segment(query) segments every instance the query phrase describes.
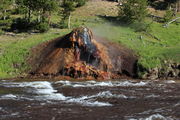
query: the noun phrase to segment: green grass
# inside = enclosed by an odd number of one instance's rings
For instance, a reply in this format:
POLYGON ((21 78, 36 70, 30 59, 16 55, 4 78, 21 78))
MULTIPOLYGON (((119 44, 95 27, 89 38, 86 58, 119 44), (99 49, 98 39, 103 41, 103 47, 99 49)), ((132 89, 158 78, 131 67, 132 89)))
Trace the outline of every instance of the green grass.
MULTIPOLYGON (((63 35, 67 33, 70 30, 58 30, 58 33, 54 33, 56 32, 55 30, 48 32, 49 33, 30 35, 26 35, 29 37, 21 39, 21 37, 14 38, 17 40, 0 40, 1 51, 3 52, 0 56, 0 78, 11 77, 18 76, 20 73, 22 76, 22 71, 24 71, 28 70, 29 66, 28 64, 27 66, 26 60, 28 56, 30 53, 30 49, 35 46, 45 41, 50 40, 63 35)), ((1 37, 3 37, 2 35, 1 37)))
POLYGON ((143 65, 147 69, 156 67, 160 67, 163 60, 172 60, 179 63, 180 61, 180 25, 176 25, 172 24, 168 28, 164 28, 163 29, 162 24, 157 23, 153 23, 151 26, 151 30, 153 31, 148 32, 160 39, 162 41, 159 41, 147 35, 142 32, 135 32, 135 30, 131 28, 131 26, 118 25, 110 24, 112 23, 108 23, 104 24, 99 24, 93 27, 95 33, 100 36, 107 38, 113 42, 117 42, 126 46, 131 49, 132 49, 136 52, 140 59, 139 63, 143 65))
MULTIPOLYGON (((98 15, 107 16, 117 16, 117 8, 110 3, 103 1, 95 3, 91 2, 87 3, 86 5, 82 7, 77 9, 72 15, 72 25, 71 23, 72 28, 82 26, 86 26, 91 28, 96 35, 104 37, 113 42, 119 43, 135 51, 135 52, 139 57, 139 64, 148 69, 162 66, 162 61, 167 60, 172 60, 176 62, 180 63, 180 24, 178 25, 174 24, 170 24, 168 28, 164 28, 160 23, 154 22, 150 25, 151 30, 149 33, 157 37, 160 40, 157 40, 148 35, 143 32, 136 32, 134 28, 138 27, 138 24, 130 25, 125 25, 111 22, 111 20, 104 19, 103 17, 98 17, 98 15)), ((28 69, 30 68, 26 63, 26 59, 30 53, 28 52, 32 47, 37 45, 42 42, 64 35, 71 30, 59 29, 53 29, 48 32, 49 33, 31 35, 25 34, 21 34, 18 37, 0 36, 0 78, 17 76, 28 69), (58 31, 58 34, 53 33, 58 31)), ((52 20, 53 23, 58 23, 60 18, 55 12, 52 20)), ((150 23, 149 19, 146 21, 150 23)))

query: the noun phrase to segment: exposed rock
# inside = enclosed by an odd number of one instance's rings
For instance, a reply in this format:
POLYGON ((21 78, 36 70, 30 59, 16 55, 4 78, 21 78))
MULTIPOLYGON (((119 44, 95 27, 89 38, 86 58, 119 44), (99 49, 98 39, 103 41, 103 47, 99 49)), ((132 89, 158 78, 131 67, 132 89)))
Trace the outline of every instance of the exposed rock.
POLYGON ((160 68, 156 68, 158 67, 149 70, 148 73, 143 76, 143 79, 153 79, 151 80, 158 79, 171 79, 169 78, 174 79, 172 78, 176 79, 179 79, 180 77, 180 66, 179 68, 180 64, 178 63, 176 63, 172 61, 164 61, 164 63, 162 67, 160 68))
POLYGON ((160 78, 159 77, 159 71, 157 67, 155 68, 154 68, 150 70, 149 69, 149 74, 147 74, 147 78, 153 80, 160 78))

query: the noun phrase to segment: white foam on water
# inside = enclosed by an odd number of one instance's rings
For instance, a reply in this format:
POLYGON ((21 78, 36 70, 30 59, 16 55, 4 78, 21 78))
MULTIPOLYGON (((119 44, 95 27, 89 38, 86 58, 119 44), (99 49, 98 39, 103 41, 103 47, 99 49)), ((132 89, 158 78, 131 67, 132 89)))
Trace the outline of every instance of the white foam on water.
POLYGON ((64 86, 79 87, 110 87, 123 86, 121 87, 125 86, 123 87, 134 86, 132 87, 139 86, 144 86, 148 84, 148 82, 142 82, 144 81, 137 82, 133 83, 135 82, 127 81, 112 81, 98 82, 94 81, 78 82, 63 81, 59 81, 55 83, 59 84, 57 83, 59 83, 63 85, 64 86))
POLYGON ((146 118, 141 118, 138 120, 173 120, 173 119, 169 117, 165 117, 159 114, 154 114, 146 118))
MULTIPOLYGON (((100 106, 98 107, 105 106, 112 106, 112 104, 105 102, 96 101, 95 99, 100 98, 120 98, 124 99, 131 98, 121 94, 113 94, 109 91, 105 91, 97 93, 97 94, 86 96, 76 97, 76 98, 69 96, 65 96, 61 93, 57 93, 57 90, 55 90, 50 82, 46 81, 37 81, 33 82, 13 82, 5 84, 8 86, 15 87, 21 87, 30 88, 27 92, 33 93, 37 94, 34 97, 35 100, 45 101, 48 100, 59 100, 63 102, 70 103, 75 103, 80 104, 84 106, 100 106)), ((78 82, 63 81, 59 81, 54 84, 62 84, 63 86, 80 87, 88 87, 105 86, 109 87, 120 86, 143 86, 147 84, 147 82, 142 82, 135 83, 127 81, 116 81, 98 82, 94 81, 78 82)), ((15 98, 15 97, 17 97, 12 95, 8 97, 15 98)), ((8 96, 6 96, 7 99, 8 96)), ((22 98, 20 97, 19 97, 20 99, 22 98)), ((32 101, 32 98, 31 99, 32 101)))
MULTIPOLYGON (((86 87, 86 86, 89 86, 89 85, 75 84, 75 85, 72 85, 73 87, 86 87)), ((91 86, 91 85, 90 85, 91 86)))
POLYGON ((44 81, 37 81, 33 82, 25 82, 19 83, 19 87, 31 87, 39 89, 44 89, 42 88, 47 89, 53 89, 50 82, 44 81))
POLYGON ((18 87, 19 85, 19 83, 13 82, 7 82, 3 83, 0 83, 0 85, 1 85, 5 87, 9 87, 13 88, 14 87, 18 87))
POLYGON ((114 84, 111 82, 97 82, 93 85, 96 86, 103 86, 112 87, 113 86, 117 84, 112 85, 114 84))
POLYGON ((118 94, 113 94, 109 91, 102 91, 104 92, 100 92, 94 95, 86 96, 81 97, 84 99, 88 99, 99 98, 122 98, 127 99, 128 97, 122 94, 116 95, 118 94))
MULTIPOLYGON (((25 82, 17 83, 17 82, 6 84, 9 87, 22 87, 31 88, 33 89, 28 91, 34 93, 35 93, 38 95, 34 97, 36 100, 41 100, 39 101, 46 100, 61 100, 62 102, 71 103, 76 103, 80 104, 84 106, 95 106, 99 107, 104 106, 113 106, 109 103, 96 101, 92 100, 92 98, 107 96, 105 97, 115 97, 115 95, 113 95, 109 92, 103 92, 96 95, 88 96, 84 96, 76 98, 71 97, 67 97, 60 93, 58 93, 56 92, 58 91, 53 88, 51 83, 46 81, 37 81, 33 82, 25 82)), ((71 82, 67 81, 61 81, 57 83, 59 83, 69 85, 71 85, 71 82)), ((94 82, 88 82, 91 83, 96 83, 94 82)), ((125 96, 120 96, 123 97, 125 96)), ((118 97, 120 97, 119 95, 118 97)))
POLYGON ((40 96, 36 96, 36 99, 43 100, 65 100, 67 99, 64 95, 60 93, 56 93, 57 91, 56 89, 55 91, 50 82, 45 81, 41 81, 39 82, 35 82, 23 83, 19 85, 22 87, 31 87, 36 89, 35 92, 36 93, 40 96))
POLYGON ((131 118, 127 120, 173 120, 173 119, 169 117, 165 117, 159 114, 154 114, 150 116, 145 118, 141 118, 135 119, 137 118, 131 118))
POLYGON ((74 103, 83 104, 81 105, 88 106, 113 106, 113 105, 107 102, 104 102, 94 101, 94 99, 99 98, 120 98, 127 99, 128 97, 122 94, 118 95, 117 94, 113 94, 109 91, 102 91, 104 92, 100 92, 94 95, 86 96, 82 96, 78 98, 71 98, 67 100, 67 102, 74 103))
MULTIPOLYGON (((128 81, 126 81, 122 83, 122 86, 143 86, 147 85, 148 82, 145 82, 141 81, 137 83, 133 83, 128 81)), ((121 84, 120 85, 121 87, 121 84)))
POLYGON ((19 112, 14 112, 16 113, 11 113, 10 116, 15 116, 19 115, 19 112))
POLYGON ((122 94, 116 95, 118 94, 113 94, 109 91, 103 91, 105 92, 101 92, 93 96, 95 97, 108 98, 123 98, 127 99, 128 97, 122 94))
POLYGON ((71 83, 70 81, 58 81, 54 83, 57 83, 55 84, 59 83, 67 86, 72 84, 71 83))
POLYGON ((147 84, 146 82, 142 82, 142 81, 138 83, 135 83, 127 81, 120 82, 118 81, 113 82, 109 81, 110 82, 98 82, 93 85, 96 86, 104 86, 108 87, 121 86, 143 86, 147 84))
POLYGON ((46 81, 36 81, 34 82, 10 82, 2 83, 3 86, 8 87, 30 87, 39 89, 43 89, 44 88, 45 89, 50 88, 48 89, 52 89, 51 83, 46 81))
MULTIPOLYGON (((114 95, 108 91, 104 91, 106 92, 101 92, 97 94, 89 96, 83 96, 75 98, 71 97, 65 97, 64 100, 66 103, 73 103, 80 104, 84 106, 93 106, 91 107, 95 106, 98 107, 107 106, 111 106, 113 105, 107 102, 104 102, 94 101, 95 98, 102 97, 110 98, 113 97, 119 97, 117 98, 121 97, 125 98, 127 97, 123 96, 114 95)), ((59 100, 55 98, 54 100, 59 100)), ((52 96, 51 98, 53 98, 52 96)))
POLYGON ((0 97, 0 100, 9 99, 14 100, 18 100, 23 99, 24 100, 28 100, 32 101, 34 99, 22 96, 15 95, 11 94, 6 94, 8 95, 4 95, 0 97))
POLYGON ((176 83, 176 81, 172 80, 166 80, 165 83, 176 83))
POLYGON ((4 95, 0 97, 0 99, 12 99, 17 98, 17 96, 12 94, 6 94, 8 95, 4 95))
POLYGON ((35 98, 38 100, 59 100, 63 101, 67 99, 69 97, 67 97, 60 93, 53 93, 51 94, 50 94, 46 95, 48 94, 44 95, 36 96, 35 98))
MULTIPOLYGON (((55 91, 50 82, 44 81, 36 81, 34 82, 11 82, 3 84, 6 86, 4 87, 19 87, 32 88, 32 90, 29 90, 26 92, 35 93, 39 95, 34 97, 38 100, 65 100, 66 98, 63 94, 59 93, 55 93, 58 91, 56 89, 55 91)), ((6 97, 10 98, 8 96, 4 96, 4 97, 8 98, 6 97)), ((11 95, 10 97, 12 98, 13 96, 11 95)))
POLYGON ((92 80, 90 81, 85 81, 88 83, 96 83, 97 81, 92 80))
POLYGON ((180 106, 180 102, 179 102, 174 105, 175 107, 180 106))
POLYGON ((80 98, 73 98, 66 101, 68 103, 76 103, 80 104, 84 106, 91 106, 94 107, 92 106, 96 107, 95 106, 99 107, 106 106, 112 106, 112 104, 106 102, 92 101, 84 100, 84 97, 80 98))
POLYGON ((161 96, 159 95, 152 94, 145 97, 146 98, 156 98, 161 96))
POLYGON ((75 103, 80 104, 84 106, 87 106, 96 107, 94 106, 99 107, 108 106, 112 106, 112 104, 106 102, 102 102, 89 100, 88 99, 93 97, 91 96, 81 96, 83 97, 76 98, 72 98, 67 100, 66 102, 69 103, 75 103))

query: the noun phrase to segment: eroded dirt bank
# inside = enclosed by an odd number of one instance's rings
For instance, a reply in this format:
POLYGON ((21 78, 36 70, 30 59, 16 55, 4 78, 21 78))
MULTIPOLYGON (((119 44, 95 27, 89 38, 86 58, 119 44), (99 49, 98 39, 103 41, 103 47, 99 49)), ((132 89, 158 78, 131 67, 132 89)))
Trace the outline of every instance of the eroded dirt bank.
POLYGON ((96 79, 111 79, 120 78, 125 75, 133 77, 136 76, 136 70, 137 58, 131 50, 124 47, 108 41, 102 38, 98 37, 94 37, 90 29, 82 27, 75 29, 70 33, 62 37, 57 38, 57 39, 46 42, 32 49, 32 53, 33 53, 28 62, 32 65, 31 75, 40 76, 52 76, 56 77, 61 76, 67 76, 71 78, 96 79))

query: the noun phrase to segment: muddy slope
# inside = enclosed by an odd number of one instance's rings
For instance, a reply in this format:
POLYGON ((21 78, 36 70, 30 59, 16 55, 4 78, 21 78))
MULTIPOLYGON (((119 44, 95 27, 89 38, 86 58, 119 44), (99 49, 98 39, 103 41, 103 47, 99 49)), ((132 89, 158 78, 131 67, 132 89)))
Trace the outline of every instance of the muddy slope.
POLYGON ((32 67, 31 73, 32 75, 49 76, 68 76, 72 78, 99 79, 108 79, 119 78, 123 75, 131 76, 132 77, 136 75, 136 68, 137 58, 132 51, 124 47, 108 41, 102 38, 98 37, 93 37, 92 32, 87 28, 81 27, 76 29, 75 29, 70 33, 62 37, 57 38, 57 39, 46 42, 32 49, 32 55, 29 60, 32 67))

